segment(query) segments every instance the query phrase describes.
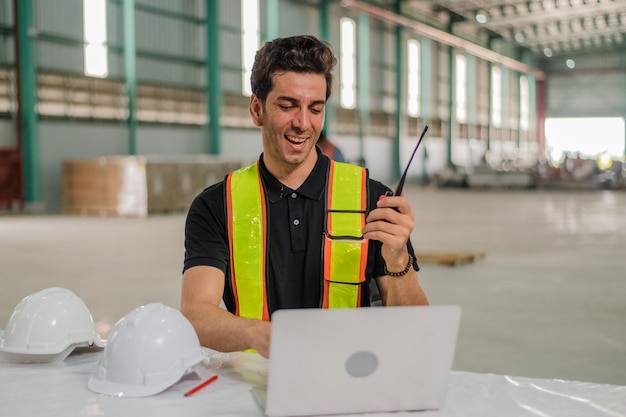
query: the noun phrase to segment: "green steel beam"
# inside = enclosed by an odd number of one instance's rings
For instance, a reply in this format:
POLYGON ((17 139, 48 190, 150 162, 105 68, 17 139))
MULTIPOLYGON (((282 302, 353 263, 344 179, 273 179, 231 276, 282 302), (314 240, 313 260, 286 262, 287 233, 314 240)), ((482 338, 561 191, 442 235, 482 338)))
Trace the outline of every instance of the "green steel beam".
POLYGON ((454 65, 454 49, 452 46, 448 46, 448 96, 448 122, 446 136, 446 165, 449 167, 453 166, 452 159, 452 126, 455 118, 454 107, 454 92, 455 88, 454 65))
POLYGON ((501 128, 505 129, 510 129, 509 117, 510 113, 510 95, 511 91, 510 84, 511 71, 505 67, 501 69, 501 97, 506 98, 501 100, 501 115, 506 115, 503 117, 501 116, 501 128))
MULTIPOLYGON (((453 166, 452 157, 453 140, 452 135, 453 127, 453 123, 455 119, 454 102, 456 82, 455 71, 455 67, 454 46, 448 46, 448 123, 446 135, 446 162, 447 166, 451 167, 453 166)), ((450 13, 450 22, 448 26, 448 33, 453 33, 453 25, 458 22, 463 21, 465 17, 450 13)))
MULTIPOLYGON (((400 160, 400 141, 402 117, 402 95, 403 87, 402 76, 403 50, 403 27, 397 24, 394 29, 395 35, 394 43, 395 47, 396 65, 395 70, 396 110, 394 117, 395 130, 392 147, 392 171, 394 178, 399 179, 401 175, 400 160)), ((396 0, 393 8, 395 14, 401 14, 401 6, 402 0, 396 0)))
POLYGON ((23 175, 23 191, 24 201, 28 203, 36 203, 40 201, 40 177, 38 159, 38 120, 36 111, 37 103, 37 83, 35 46, 29 36, 29 32, 32 21, 32 1, 15 0, 14 5, 16 11, 17 22, 18 66, 19 80, 21 120, 16 121, 21 124, 22 140, 20 145, 22 149, 23 175))
POLYGON ((136 155, 137 151, 136 135, 137 127, 136 106, 137 96, 136 87, 137 83, 136 68, 136 54, 135 31, 135 0, 123 0, 123 7, 124 42, 124 53, 125 75, 126 92, 128 100, 128 115, 127 119, 128 131, 128 155, 136 155))
MULTIPOLYGON (((175 19, 196 24, 200 25, 204 25, 205 21, 203 18, 199 18, 193 15, 185 13, 182 13, 166 9, 145 4, 137 3, 135 6, 135 10, 145 12, 149 14, 175 19)), ((118 6, 122 4, 124 0, 107 0, 108 3, 114 4, 118 6)))
MULTIPOLYGON (((492 70, 494 64, 490 61, 487 61, 487 83, 488 97, 487 101, 488 103, 487 110, 488 114, 487 121, 487 136, 486 151, 491 150, 492 140, 492 121, 493 101, 492 70)), ((487 44, 487 48, 491 50, 493 45, 493 41, 497 39, 497 37, 495 34, 489 33, 487 44)))
POLYGON ((279 27, 279 15, 278 0, 266 0, 266 26, 265 41, 270 41, 278 37, 279 33, 278 29, 279 27))
MULTIPOLYGON (((516 140, 518 151, 521 145, 521 87, 520 83, 522 75, 520 72, 516 72, 517 90, 518 91, 517 98, 517 129, 516 140)), ((515 48, 515 58, 520 61, 524 60, 523 59, 523 48, 515 48)))
POLYGON ((476 57, 470 54, 466 54, 467 70, 467 79, 466 87, 467 101, 466 99, 467 107, 467 121, 468 125, 474 125, 478 123, 477 120, 476 98, 477 96, 476 81, 477 77, 476 70, 476 57))
POLYGON ((359 162, 361 166, 365 166, 365 157, 364 144, 366 131, 369 124, 369 115, 370 109, 369 105, 370 97, 370 91, 369 87, 370 79, 370 63, 369 18, 367 14, 359 12, 357 26, 357 102, 359 118, 359 162))
MULTIPOLYGON (((187 56, 164 53, 156 52, 155 51, 139 50, 135 49, 135 56, 139 58, 144 58, 161 61, 200 67, 204 66, 205 61, 201 59, 187 56)), ((107 47, 111 53, 122 53, 126 50, 126 46, 112 44, 107 47)))
POLYGON ((537 80, 534 74, 526 74, 528 80, 529 90, 529 124, 528 128, 529 132, 536 130, 535 128, 537 124, 537 80))
POLYGON ((518 97, 517 115, 517 119, 518 123, 517 128, 517 148, 519 149, 521 145, 521 120, 522 116, 521 111, 521 93, 520 82, 522 74, 518 72, 516 77, 517 81, 517 88, 518 92, 517 99, 518 97))
MULTIPOLYGON (((320 39, 326 42, 330 42, 329 24, 330 18, 330 0, 321 0, 318 6, 319 16, 319 27, 320 39)), ((334 124, 336 117, 336 107, 330 99, 326 104, 325 109, 324 129, 327 135, 329 135, 329 127, 334 124)))
POLYGON ((193 15, 172 11, 157 7, 145 4, 137 3, 135 7, 135 10, 145 12, 152 15, 164 17, 182 21, 199 25, 203 25, 205 21, 203 18, 199 18, 193 15))
MULTIPOLYGON (((437 87, 438 82, 433 82, 431 61, 432 59, 432 42, 429 38, 423 37, 420 40, 420 69, 421 73, 420 82, 420 114, 423 121, 424 125, 430 125, 432 116, 432 89, 437 87)), ((426 184, 428 181, 428 171, 427 167, 428 149, 428 145, 424 145, 422 164, 422 179, 426 184)))
POLYGON ((320 0, 318 8, 319 12, 319 28, 320 38, 324 41, 328 42, 330 34, 329 33, 329 29, 330 11, 329 6, 330 0, 320 0))
MULTIPOLYGON (((135 49, 135 53, 136 57, 152 59, 166 62, 181 63, 201 67, 205 65, 205 60, 188 56, 165 53, 145 50, 135 49)), ((64 45, 78 47, 82 48, 84 45, 84 39, 50 32, 39 31, 34 38, 38 41, 49 42, 64 45)), ((125 46, 121 44, 107 43, 108 51, 115 54, 124 54, 125 46)))
POLYGON ((219 0, 206 0, 207 20, 206 24, 207 40, 207 69, 208 125, 208 153, 214 155, 219 155, 221 152, 221 131, 220 118, 222 103, 222 98, 220 58, 220 53, 219 0))
POLYGON ((493 64, 488 61, 487 64, 487 88, 488 92, 487 103, 487 138, 486 149, 488 152, 491 148, 492 132, 492 121, 493 101, 492 92, 493 94, 492 77, 492 72, 493 64))

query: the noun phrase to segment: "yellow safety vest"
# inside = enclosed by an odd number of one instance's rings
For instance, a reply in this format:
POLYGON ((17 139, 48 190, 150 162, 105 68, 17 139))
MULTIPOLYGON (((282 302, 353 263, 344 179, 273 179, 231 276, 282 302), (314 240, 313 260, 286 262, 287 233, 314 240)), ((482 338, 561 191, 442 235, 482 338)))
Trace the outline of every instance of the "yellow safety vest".
MULTIPOLYGON (((327 183, 325 221, 322 255, 323 261, 323 293, 321 304, 322 308, 343 308, 360 306, 362 283, 366 282, 365 273, 369 243, 361 236, 367 212, 367 170, 361 167, 331 160, 327 183)), ((226 179, 226 202, 227 208, 231 282, 236 308, 236 316, 269 320, 266 271, 267 253, 267 207, 265 193, 257 162, 249 166, 230 173, 226 179)))

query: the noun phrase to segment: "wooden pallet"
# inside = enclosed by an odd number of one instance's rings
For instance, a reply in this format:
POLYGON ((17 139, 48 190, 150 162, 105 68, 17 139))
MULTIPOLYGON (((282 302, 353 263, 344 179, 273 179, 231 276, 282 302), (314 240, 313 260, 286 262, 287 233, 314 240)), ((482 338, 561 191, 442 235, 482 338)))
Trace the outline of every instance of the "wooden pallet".
POLYGON ((485 254, 484 252, 475 253, 473 252, 459 252, 461 253, 453 252, 415 252, 418 263, 438 264, 441 265, 454 266, 468 263, 472 263, 480 259, 484 258, 485 254))

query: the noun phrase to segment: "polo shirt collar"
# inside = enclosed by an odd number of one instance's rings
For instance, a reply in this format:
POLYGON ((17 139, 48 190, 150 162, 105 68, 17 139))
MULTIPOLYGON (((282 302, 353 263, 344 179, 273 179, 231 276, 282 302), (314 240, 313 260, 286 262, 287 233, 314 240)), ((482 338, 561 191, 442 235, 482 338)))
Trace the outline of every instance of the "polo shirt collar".
MULTIPOLYGON (((299 194, 310 199, 316 200, 320 200, 323 196, 326 183, 326 179, 330 159, 321 153, 320 149, 316 145, 315 149, 318 156, 317 161, 312 171, 302 185, 295 191, 299 194)), ((289 195, 294 191, 281 183, 269 172, 264 163, 263 158, 263 154, 260 155, 259 162, 260 171, 267 195, 268 199, 272 204, 289 195)))

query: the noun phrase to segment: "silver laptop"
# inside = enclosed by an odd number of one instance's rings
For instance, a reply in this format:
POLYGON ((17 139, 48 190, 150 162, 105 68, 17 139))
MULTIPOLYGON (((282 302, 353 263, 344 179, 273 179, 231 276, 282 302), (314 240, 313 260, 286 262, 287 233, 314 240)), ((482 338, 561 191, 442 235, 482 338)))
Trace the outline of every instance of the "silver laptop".
POLYGON ((448 378, 453 361, 461 313, 459 306, 421 306, 417 307, 393 307, 325 310, 315 309, 280 310, 273 314, 269 368, 266 391, 256 388, 252 391, 267 416, 273 417, 439 409, 445 400, 448 378))

